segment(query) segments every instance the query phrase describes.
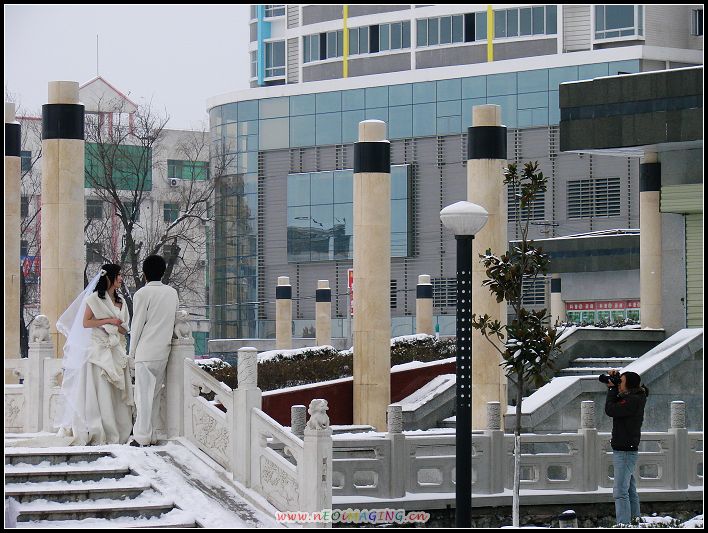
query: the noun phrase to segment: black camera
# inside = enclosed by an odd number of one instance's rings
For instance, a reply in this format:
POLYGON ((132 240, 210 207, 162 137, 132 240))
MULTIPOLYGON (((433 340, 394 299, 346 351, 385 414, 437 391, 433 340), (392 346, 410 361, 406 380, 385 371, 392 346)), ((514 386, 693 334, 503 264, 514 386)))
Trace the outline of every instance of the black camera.
POLYGON ((600 382, 604 383, 606 384, 610 382, 614 385, 617 386, 620 384, 621 380, 621 376, 618 374, 614 374, 610 375, 606 374, 601 374, 598 378, 600 382))

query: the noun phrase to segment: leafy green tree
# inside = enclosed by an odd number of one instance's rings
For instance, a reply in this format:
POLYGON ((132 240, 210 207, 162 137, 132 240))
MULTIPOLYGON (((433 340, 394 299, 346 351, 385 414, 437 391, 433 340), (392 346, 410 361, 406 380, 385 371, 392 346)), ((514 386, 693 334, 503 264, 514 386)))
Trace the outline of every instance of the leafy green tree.
POLYGON ((517 386, 514 460, 513 527, 519 527, 520 444, 521 422, 521 406, 526 384, 533 383, 538 386, 544 382, 547 369, 552 367, 557 341, 555 326, 550 324, 550 317, 546 309, 528 310, 523 307, 523 295, 524 281, 534 281, 548 272, 549 256, 528 239, 531 206, 535 195, 546 190, 547 179, 538 169, 538 162, 524 164, 523 172, 519 173, 516 164, 510 164, 505 172, 504 182, 510 191, 518 191, 517 197, 520 216, 516 217, 518 233, 521 239, 512 243, 509 250, 499 257, 488 250, 479 257, 486 270, 486 277, 482 285, 487 286, 498 302, 506 301, 513 311, 513 319, 506 326, 498 320, 493 320, 487 315, 472 315, 472 326, 484 336, 500 354, 503 360, 501 364, 507 377, 517 386))

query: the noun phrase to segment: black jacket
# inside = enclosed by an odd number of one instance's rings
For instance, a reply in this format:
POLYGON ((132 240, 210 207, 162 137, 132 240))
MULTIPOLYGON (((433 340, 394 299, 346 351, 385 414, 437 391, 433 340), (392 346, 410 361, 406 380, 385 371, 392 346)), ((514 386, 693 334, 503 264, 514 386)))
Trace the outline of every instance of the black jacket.
POLYGON ((605 413, 613 419, 611 446, 613 450, 622 451, 637 451, 641 436, 641 429, 647 397, 647 391, 642 387, 620 394, 617 387, 608 387, 605 408, 605 413))

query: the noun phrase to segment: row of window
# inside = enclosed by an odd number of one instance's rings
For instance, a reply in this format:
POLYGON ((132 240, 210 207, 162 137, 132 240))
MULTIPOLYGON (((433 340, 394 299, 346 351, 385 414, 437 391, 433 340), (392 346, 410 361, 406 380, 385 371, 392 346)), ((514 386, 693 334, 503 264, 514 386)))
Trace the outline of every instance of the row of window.
MULTIPOLYGON (((349 55, 354 55, 384 51, 410 48, 410 21, 391 23, 367 26, 349 29, 349 55)), ((339 30, 303 36, 303 63, 334 58, 343 57, 344 41, 343 30, 339 30)))
MULTIPOLYGON (((101 220, 105 218, 105 214, 104 201, 97 199, 86 199, 86 218, 89 220, 101 220)), ((163 203, 163 218, 164 222, 169 223, 174 222, 179 215, 179 203, 163 203)), ((136 211, 132 202, 123 202, 124 208, 130 217, 133 213, 135 217, 134 220, 139 221, 139 210, 136 211)))
POLYGON ((606 39, 638 35, 643 36, 643 5, 595 5, 595 39, 606 39))

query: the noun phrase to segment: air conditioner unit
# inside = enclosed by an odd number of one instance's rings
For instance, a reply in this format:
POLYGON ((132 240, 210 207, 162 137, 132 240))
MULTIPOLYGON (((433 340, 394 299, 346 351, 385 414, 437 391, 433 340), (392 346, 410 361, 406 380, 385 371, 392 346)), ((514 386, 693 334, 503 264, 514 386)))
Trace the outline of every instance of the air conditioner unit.
POLYGON ((170 186, 175 187, 178 185, 178 179, 176 178, 169 178, 170 186))

